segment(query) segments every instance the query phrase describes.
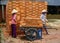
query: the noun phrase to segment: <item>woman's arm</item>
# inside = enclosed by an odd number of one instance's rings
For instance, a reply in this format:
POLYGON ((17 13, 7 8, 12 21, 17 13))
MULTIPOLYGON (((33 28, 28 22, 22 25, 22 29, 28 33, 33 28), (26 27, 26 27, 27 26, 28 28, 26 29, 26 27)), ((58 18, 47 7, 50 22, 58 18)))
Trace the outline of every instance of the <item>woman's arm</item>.
POLYGON ((42 22, 46 21, 43 19, 45 19, 43 15, 41 15, 40 18, 42 21, 42 22))

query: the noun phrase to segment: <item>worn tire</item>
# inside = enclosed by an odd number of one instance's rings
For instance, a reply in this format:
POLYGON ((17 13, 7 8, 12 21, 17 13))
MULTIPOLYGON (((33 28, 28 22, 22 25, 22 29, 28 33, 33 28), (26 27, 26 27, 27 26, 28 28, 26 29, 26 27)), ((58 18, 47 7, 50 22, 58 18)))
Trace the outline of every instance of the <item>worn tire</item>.
POLYGON ((25 33, 27 39, 31 41, 35 40, 36 39, 37 39, 37 30, 33 28, 30 28, 26 30, 25 33), (36 35, 34 36, 33 37, 34 32, 36 35), (28 34, 29 34, 29 35, 28 36, 28 34))

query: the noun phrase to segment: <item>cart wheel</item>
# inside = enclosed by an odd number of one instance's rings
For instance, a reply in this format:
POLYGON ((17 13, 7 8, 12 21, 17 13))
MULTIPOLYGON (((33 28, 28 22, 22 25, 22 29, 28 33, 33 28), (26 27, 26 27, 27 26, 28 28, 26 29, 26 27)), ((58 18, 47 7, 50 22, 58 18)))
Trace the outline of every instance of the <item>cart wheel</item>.
POLYGON ((27 39, 31 41, 35 40, 36 38, 37 40, 37 30, 33 28, 30 28, 26 30, 25 33, 27 39))

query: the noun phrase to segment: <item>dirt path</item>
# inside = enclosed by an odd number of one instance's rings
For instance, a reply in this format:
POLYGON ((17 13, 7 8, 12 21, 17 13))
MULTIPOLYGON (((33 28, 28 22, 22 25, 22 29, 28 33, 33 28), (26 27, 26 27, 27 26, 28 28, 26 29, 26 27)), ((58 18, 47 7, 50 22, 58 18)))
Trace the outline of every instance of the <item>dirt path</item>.
POLYGON ((4 43, 60 43, 60 29, 55 30, 57 29, 48 29, 49 35, 43 35, 43 39, 31 41, 24 40, 20 38, 14 38, 10 37, 4 41, 6 42, 4 43))

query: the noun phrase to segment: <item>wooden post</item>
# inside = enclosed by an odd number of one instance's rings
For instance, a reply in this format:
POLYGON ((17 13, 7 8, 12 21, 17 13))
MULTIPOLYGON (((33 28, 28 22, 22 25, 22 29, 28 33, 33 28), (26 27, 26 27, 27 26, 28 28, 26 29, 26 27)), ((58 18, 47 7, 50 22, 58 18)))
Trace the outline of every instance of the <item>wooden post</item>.
POLYGON ((2 5, 2 18, 4 22, 4 5, 2 5))

